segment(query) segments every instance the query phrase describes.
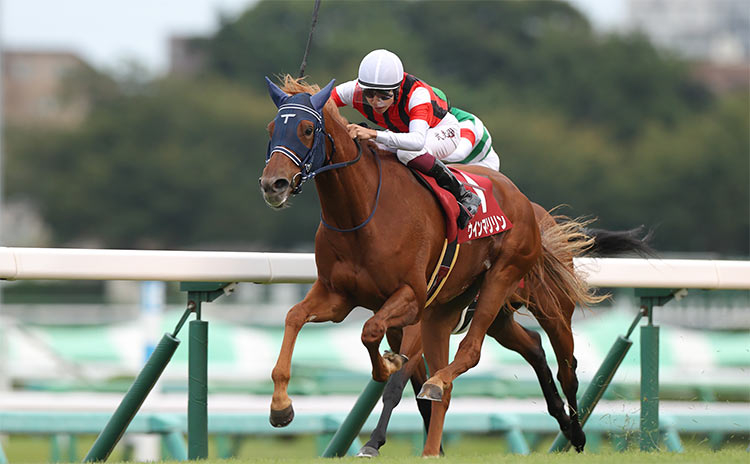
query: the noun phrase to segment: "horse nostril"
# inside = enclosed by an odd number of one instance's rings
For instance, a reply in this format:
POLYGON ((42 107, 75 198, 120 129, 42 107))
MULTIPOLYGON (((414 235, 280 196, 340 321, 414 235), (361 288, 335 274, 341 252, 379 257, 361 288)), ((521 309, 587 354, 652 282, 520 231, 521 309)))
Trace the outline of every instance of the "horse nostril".
POLYGON ((282 177, 283 178, 269 179, 259 179, 260 187, 263 192, 267 194, 275 193, 281 193, 289 187, 290 183, 288 180, 282 177))
POLYGON ((288 188, 289 184, 289 180, 282 178, 280 178, 275 181, 273 185, 274 190, 278 191, 282 191, 288 188))

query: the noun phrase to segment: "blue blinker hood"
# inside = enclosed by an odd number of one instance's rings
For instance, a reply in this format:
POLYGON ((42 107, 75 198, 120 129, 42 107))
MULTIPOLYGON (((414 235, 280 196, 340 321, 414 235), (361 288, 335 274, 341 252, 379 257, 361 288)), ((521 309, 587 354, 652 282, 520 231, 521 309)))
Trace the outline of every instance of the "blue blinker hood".
POLYGON ((295 187, 293 193, 300 193, 302 185, 305 181, 326 169, 322 169, 327 161, 325 139, 324 134, 329 138, 324 126, 323 107, 329 98, 332 91, 335 79, 314 95, 303 93, 288 95, 269 79, 265 77, 271 98, 278 109, 274 122, 274 130, 270 140, 266 156, 266 164, 270 159, 271 155, 276 152, 280 152, 289 158, 300 170, 301 180, 295 187), (310 148, 303 144, 297 135, 297 127, 301 121, 309 121, 313 123, 314 129, 314 135, 313 142, 310 148))

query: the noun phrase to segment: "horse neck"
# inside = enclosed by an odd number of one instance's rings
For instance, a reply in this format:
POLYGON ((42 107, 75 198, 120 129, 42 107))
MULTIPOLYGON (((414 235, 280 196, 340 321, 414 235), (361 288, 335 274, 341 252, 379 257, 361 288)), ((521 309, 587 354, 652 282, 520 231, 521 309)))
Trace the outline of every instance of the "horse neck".
MULTIPOLYGON (((375 206, 375 198, 379 180, 379 173, 377 163, 367 147, 363 145, 361 158, 354 164, 325 172, 314 178, 321 206, 323 217, 328 224, 340 228, 351 228, 360 224, 367 219, 375 206)), ((358 147, 349 136, 345 127, 327 118, 326 127, 335 144, 335 152, 331 158, 332 163, 346 162, 355 159, 358 154, 358 147)), ((331 150, 330 142, 327 142, 328 154, 331 150)))

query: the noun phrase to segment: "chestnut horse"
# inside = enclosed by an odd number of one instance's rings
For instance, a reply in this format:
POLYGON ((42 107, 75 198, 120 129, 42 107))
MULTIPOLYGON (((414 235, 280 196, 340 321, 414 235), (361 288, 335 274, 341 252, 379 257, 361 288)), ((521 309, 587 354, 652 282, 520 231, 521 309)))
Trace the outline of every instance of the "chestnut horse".
MULTIPOLYGON (((576 393, 578 386, 571 328, 571 320, 577 302, 572 300, 557 287, 552 295, 530 285, 519 289, 511 298, 511 304, 502 309, 486 333, 501 345, 520 354, 532 367, 538 379, 549 413, 559 422, 562 429, 569 427, 562 402, 548 365, 539 334, 522 326, 513 319, 513 311, 524 303, 547 335, 558 362, 558 380, 569 402, 571 417, 575 420, 577 413, 576 393), (555 304, 559 306, 562 318, 547 318, 541 308, 555 304), (557 303, 550 301, 551 297, 557 298, 557 303)), ((541 232, 543 244, 548 241, 550 247, 560 246, 560 242, 547 233, 565 227, 569 229, 568 237, 573 238, 578 228, 580 240, 571 240, 566 244, 567 250, 558 249, 556 256, 568 256, 563 261, 574 273, 572 256, 581 255, 603 257, 633 252, 645 257, 655 254, 648 244, 649 235, 642 237, 642 228, 623 231, 609 231, 601 229, 580 229, 589 222, 571 221, 561 215, 553 217, 540 206, 534 203, 534 208, 541 232), (561 227, 550 229, 556 222, 561 227)), ((422 357, 422 349, 419 324, 403 328, 403 333, 388 332, 387 336, 390 344, 407 356, 408 360, 398 372, 389 378, 383 393, 383 407, 379 420, 368 441, 356 455, 362 457, 375 457, 379 455, 379 449, 385 444, 387 427, 393 410, 399 403, 408 380, 417 394, 426 380, 426 373, 422 357)), ((430 411, 424 400, 416 400, 426 428, 430 425, 430 411)))
MULTIPOLYGON (((287 313, 280 355, 272 372, 273 388, 270 421, 273 426, 286 426, 294 417, 292 402, 287 392, 293 348, 300 329, 306 322, 340 322, 358 305, 375 312, 364 324, 361 339, 371 358, 373 380, 385 381, 402 367, 402 356, 378 351, 385 333, 422 321, 420 332, 426 364, 432 376, 424 384, 419 396, 431 400, 431 417, 423 456, 439 455, 444 418, 449 405, 453 379, 478 363, 485 335, 522 280, 550 298, 543 310, 543 317, 567 326, 556 291, 573 301, 585 302, 596 301, 585 282, 566 265, 569 256, 556 256, 556 250, 564 250, 579 237, 578 227, 572 237, 569 230, 552 225, 548 234, 555 239, 554 247, 543 241, 531 202, 504 174, 475 166, 464 166, 463 170, 487 177, 492 183, 492 194, 514 226, 504 233, 463 243, 452 272, 438 295, 426 309, 427 282, 440 257, 446 228, 444 215, 436 200, 393 155, 364 149, 347 135, 346 122, 332 102, 328 102, 333 81, 321 90, 286 75, 282 89, 267 79, 272 99, 279 110, 269 129, 271 139, 260 185, 266 204, 280 209, 307 179, 314 178, 321 206, 321 224, 315 237, 315 255, 318 277, 306 297, 287 313), (449 363, 449 338, 457 314, 479 294, 471 327, 460 344, 453 361, 449 363)), ((582 450, 586 440, 576 414, 575 391, 569 394, 571 417, 559 410, 561 429, 578 451, 582 450)))

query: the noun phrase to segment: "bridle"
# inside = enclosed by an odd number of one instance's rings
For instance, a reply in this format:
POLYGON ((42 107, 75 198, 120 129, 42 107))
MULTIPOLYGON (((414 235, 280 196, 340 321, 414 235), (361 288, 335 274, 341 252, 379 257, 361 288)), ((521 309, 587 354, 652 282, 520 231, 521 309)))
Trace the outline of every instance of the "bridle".
MULTIPOLYGON (((287 94, 266 78, 272 98, 277 105, 278 111, 274 120, 274 129, 269 142, 266 157, 266 165, 274 153, 281 153, 291 160, 300 171, 292 177, 292 195, 300 194, 304 182, 324 172, 349 166, 358 162, 362 156, 362 148, 360 143, 354 139, 358 152, 354 159, 336 163, 330 163, 336 151, 335 139, 326 131, 322 109, 332 90, 333 80, 324 89, 312 96, 308 93, 299 93, 291 96, 287 94), (312 145, 308 147, 297 137, 297 126, 302 121, 312 122, 314 132, 312 145), (327 154, 325 141, 326 137, 331 143, 331 154, 327 154), (303 157, 297 154, 304 153, 303 157)), ((343 229, 328 224, 321 215, 321 222, 325 227, 338 232, 348 232, 357 230, 365 226, 373 217, 378 204, 382 183, 382 171, 379 157, 373 153, 378 163, 378 185, 374 207, 367 219, 355 227, 343 229)))

